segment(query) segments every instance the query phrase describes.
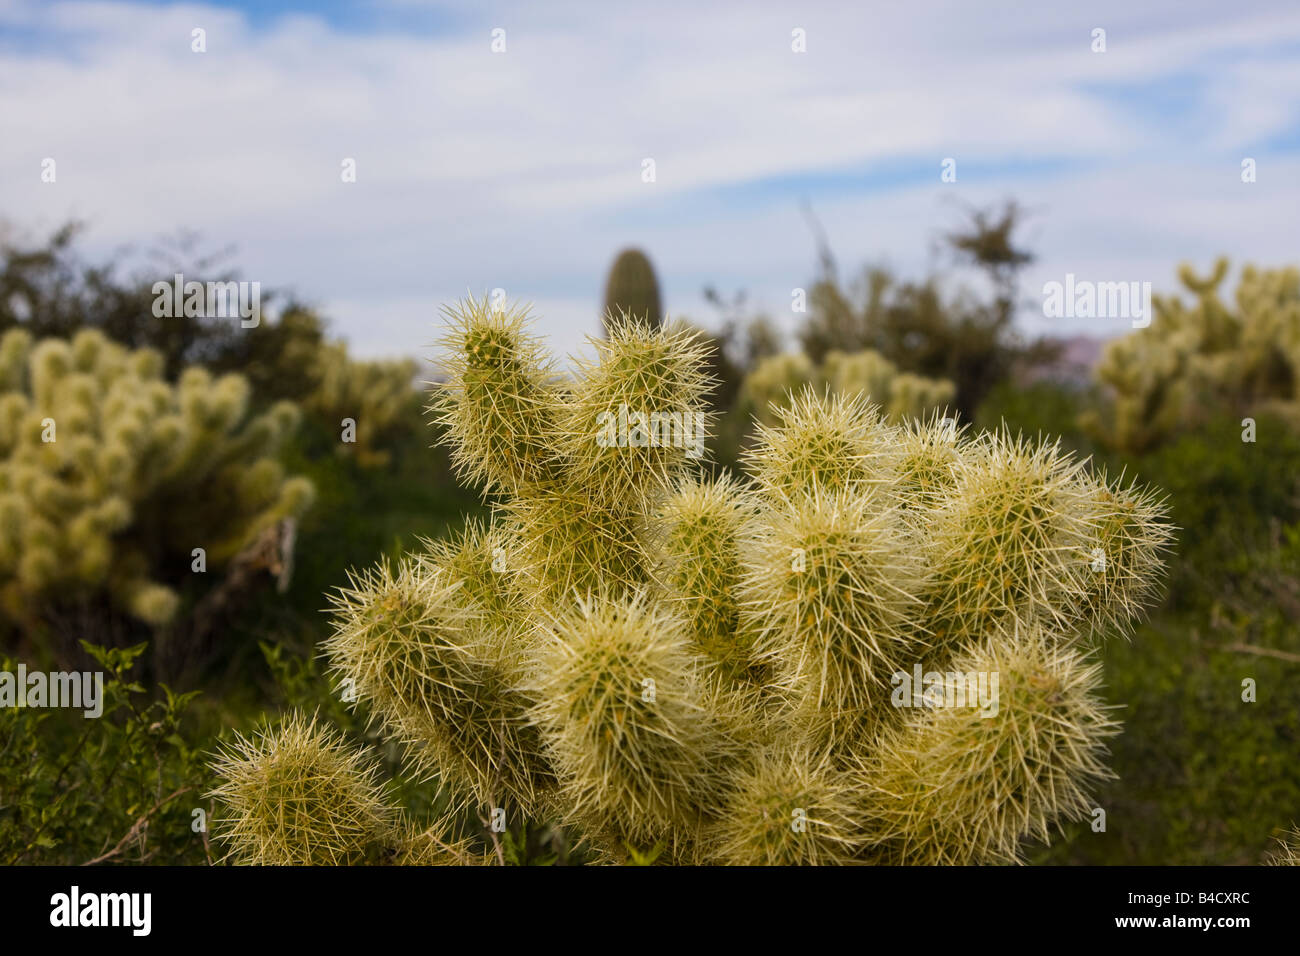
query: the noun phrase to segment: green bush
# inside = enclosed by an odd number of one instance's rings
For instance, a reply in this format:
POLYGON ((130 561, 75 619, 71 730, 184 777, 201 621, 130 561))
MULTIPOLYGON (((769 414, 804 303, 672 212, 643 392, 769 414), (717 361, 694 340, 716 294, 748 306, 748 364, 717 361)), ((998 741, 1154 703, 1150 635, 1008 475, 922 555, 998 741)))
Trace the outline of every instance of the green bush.
MULTIPOLYGON (((152 699, 131 673, 145 646, 117 649, 85 647, 104 677, 102 715, 86 718, 80 710, 0 707, 0 864, 81 865, 89 863, 195 864, 211 860, 208 833, 213 803, 202 795, 210 785, 203 752, 188 741, 200 739, 189 711, 194 694, 175 694, 165 687, 152 699)), ((0 656, 0 671, 16 672, 16 661, 0 656)))

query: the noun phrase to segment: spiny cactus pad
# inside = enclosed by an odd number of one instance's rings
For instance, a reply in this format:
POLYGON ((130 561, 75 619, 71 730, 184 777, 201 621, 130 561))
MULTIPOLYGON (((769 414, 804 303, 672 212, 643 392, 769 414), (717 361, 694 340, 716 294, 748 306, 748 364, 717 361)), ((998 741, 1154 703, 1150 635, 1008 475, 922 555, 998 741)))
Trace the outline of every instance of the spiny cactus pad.
MULTIPOLYGON (((454 308, 448 381, 437 418, 461 474, 488 487, 495 516, 398 563, 358 574, 335 598, 336 634, 327 647, 338 680, 351 681, 384 732, 409 744, 415 763, 482 820, 498 809, 517 820, 559 822, 600 859, 739 864, 1008 862, 1090 808, 1089 788, 1107 776, 1105 743, 1118 729, 1102 699, 1095 643, 1126 626, 1156 595, 1173 531, 1156 494, 1093 472, 1052 443, 998 433, 971 434, 940 413, 895 424, 863 395, 803 390, 759 429, 742 478, 711 478, 681 444, 610 438, 609 423, 702 412, 705 352, 684 329, 618 321, 567 381, 558 381, 525 328, 524 311, 470 301, 454 308)), ((231 787, 236 834, 260 832, 248 815, 276 813, 231 787)), ((235 841, 236 857, 260 859, 248 841, 235 841)), ((300 850, 346 858, 356 847, 300 850)), ((301 839, 330 839, 304 826, 301 839)))

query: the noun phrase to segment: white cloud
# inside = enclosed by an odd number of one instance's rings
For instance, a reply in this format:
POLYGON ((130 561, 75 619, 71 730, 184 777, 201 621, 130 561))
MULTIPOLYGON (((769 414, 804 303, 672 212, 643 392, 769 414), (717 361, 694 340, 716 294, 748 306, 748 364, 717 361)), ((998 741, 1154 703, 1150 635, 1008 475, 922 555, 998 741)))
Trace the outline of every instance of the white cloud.
POLYGON ((1043 276, 1091 267, 1171 282, 1176 261, 1222 251, 1267 262, 1294 252, 1295 154, 1260 158, 1260 182, 1243 187, 1235 172, 1245 149, 1295 130, 1300 74, 1286 50, 1300 42, 1300 13, 1288 4, 1100 3, 1070 14, 1038 4, 908 3, 856 8, 841 3, 702 5, 671 0, 649 9, 585 4, 483 5, 457 30, 350 33, 312 17, 290 16, 256 28, 239 12, 200 5, 158 7, 126 3, 1 3, 0 24, 35 32, 40 44, 24 51, 0 32, 0 209, 20 224, 53 226, 72 213, 90 218, 101 249, 187 227, 218 244, 236 242, 245 274, 270 286, 290 286, 320 304, 365 355, 421 350, 443 298, 501 286, 536 300, 544 331, 565 351, 594 329, 604 271, 621 245, 642 244, 658 263, 670 309, 708 319, 700 287, 746 288, 788 323, 789 289, 810 279, 814 250, 797 204, 809 192, 845 266, 883 257, 908 270, 924 268, 931 237, 956 219, 949 197, 979 203, 1014 194, 1036 209, 1043 276), (1168 123, 1121 96, 1133 86, 1188 76, 1206 85, 1193 117, 1204 131, 1190 142, 1184 120, 1168 123), (996 175, 985 170, 1062 160, 1082 167, 996 175), (940 187, 937 164, 945 155, 959 158, 959 184, 940 187), (931 185, 876 179, 917 164, 931 185), (493 25, 508 29, 508 53, 488 51, 493 25), (1089 52, 1090 29, 1108 29, 1108 53, 1089 52), (808 54, 790 53, 792 27, 808 29, 808 54), (58 161, 57 185, 39 182, 41 158, 58 161), (359 182, 339 182, 342 158, 357 159, 359 182), (190 52, 190 29, 207 29, 208 53, 190 52), (640 160, 656 158, 658 182, 640 182, 640 160), (797 184, 826 174, 835 186, 797 184))

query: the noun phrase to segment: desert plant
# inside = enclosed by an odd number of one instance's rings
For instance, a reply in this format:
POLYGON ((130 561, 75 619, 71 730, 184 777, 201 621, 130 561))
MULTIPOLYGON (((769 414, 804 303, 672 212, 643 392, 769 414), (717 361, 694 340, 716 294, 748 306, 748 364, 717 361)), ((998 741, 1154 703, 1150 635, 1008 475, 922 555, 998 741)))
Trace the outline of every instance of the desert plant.
POLYGON ((1268 414, 1282 418, 1300 429, 1300 269, 1259 270, 1250 266, 1243 269, 1235 295, 1235 309, 1223 302, 1218 291, 1229 271, 1228 259, 1220 257, 1209 277, 1201 278, 1185 263, 1178 276, 1194 300, 1190 307, 1176 296, 1153 298, 1154 317, 1150 324, 1108 344, 1095 370, 1096 379, 1111 392, 1110 408, 1085 413, 1084 424, 1092 435, 1106 446, 1131 453, 1145 452, 1180 432, 1202 426, 1212 415, 1250 416, 1268 414))
POLYGON ((196 570, 219 570, 281 521, 303 512, 313 491, 305 479, 289 477, 273 455, 279 442, 296 426, 298 410, 287 402, 250 418, 248 384, 237 374, 215 378, 199 367, 186 370, 174 386, 163 380, 160 356, 148 350, 130 351, 87 329, 68 339, 34 341, 25 330, 10 330, 0 340, 0 615, 29 632, 41 629, 49 610, 85 600, 105 599, 109 611, 157 628, 174 620, 181 602, 180 584, 196 570))
POLYGON ((901 279, 885 266, 866 266, 853 282, 840 282, 834 257, 822 238, 820 242, 821 274, 808 291, 809 315, 797 334, 804 352, 818 364, 833 350, 856 352, 871 348, 903 372, 953 383, 953 406, 965 419, 972 419, 988 391, 1020 370, 1053 360, 1060 350, 1050 340, 1025 341, 1014 328, 1020 275, 1034 257, 1013 239, 1025 218, 1024 209, 1011 201, 997 208, 970 210, 966 224, 942 237, 942 245, 960 265, 974 268, 984 275, 987 292, 953 285, 945 276, 934 274, 915 280, 901 279))
POLYGON ((363 361, 352 359, 343 343, 321 344, 314 357, 319 384, 302 402, 304 411, 319 417, 332 429, 348 434, 350 441, 340 441, 336 448, 337 453, 353 455, 360 466, 366 468, 386 466, 391 460, 390 446, 418 420, 419 394, 413 386, 418 366, 413 360, 363 361))
POLYGON ((1266 862, 1271 865, 1286 866, 1300 866, 1300 827, 1294 826, 1281 837, 1276 838, 1276 846, 1267 857, 1266 862))
POLYGON ((740 410, 767 424, 774 422, 778 408, 790 405, 794 395, 807 385, 832 393, 851 395, 860 394, 879 405, 886 418, 896 423, 951 405, 955 395, 954 386, 949 382, 902 372, 879 353, 869 349, 851 353, 834 350, 827 353, 821 365, 816 367, 802 352, 784 353, 763 358, 744 379, 740 395, 740 410))
POLYGON ((629 248, 619 253, 610 269, 605 289, 603 321, 607 328, 611 317, 629 316, 655 327, 661 322, 663 315, 658 280, 652 264, 646 254, 639 249, 629 248))
MULTIPOLYGON (((103 863, 202 863, 209 858, 207 815, 213 806, 200 796, 207 783, 204 752, 189 741, 203 737, 195 728, 194 693, 178 694, 164 686, 150 694, 138 683, 144 645, 117 649, 87 645, 85 649, 102 678, 94 717, 78 709, 5 705, 0 708, 0 864, 81 865, 103 863)), ((0 655, 0 673, 15 674, 18 662, 0 655)))
MULTIPOLYGON (((414 762, 498 831, 505 821, 557 819, 604 861, 693 863, 1006 862, 1089 808, 1088 789, 1106 776, 1105 744, 1117 729, 1101 699, 1092 643, 1137 614, 1160 575, 1172 529, 1152 495, 1092 473, 1054 445, 991 432, 971 437, 945 417, 894 425, 861 395, 802 393, 760 432, 746 459, 749 481, 706 480, 683 432, 702 412, 704 356, 691 333, 619 319, 569 382, 554 379, 520 312, 469 301, 452 310, 450 375, 434 408, 463 475, 483 482, 498 499, 492 522, 361 575, 335 597, 335 633, 327 647, 340 685, 367 704, 382 731, 411 745, 414 762)), ((332 793, 308 826, 281 812, 268 782, 279 754, 296 761, 302 743, 271 737, 244 746, 220 794, 229 806, 226 836, 239 860, 370 859, 355 820, 378 817, 360 758, 330 754, 357 781, 343 811, 332 793), (346 840, 318 823, 343 814, 346 840)), ((293 784, 294 809, 316 798, 293 784)))

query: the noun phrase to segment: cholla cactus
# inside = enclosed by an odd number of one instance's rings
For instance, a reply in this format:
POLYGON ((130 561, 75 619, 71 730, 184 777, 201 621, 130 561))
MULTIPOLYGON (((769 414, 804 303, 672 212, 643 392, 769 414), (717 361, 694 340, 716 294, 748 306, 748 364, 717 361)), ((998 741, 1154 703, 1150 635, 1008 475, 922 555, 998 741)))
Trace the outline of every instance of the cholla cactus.
POLYGON ((382 787, 375 765, 345 745, 338 734, 301 715, 293 715, 280 728, 265 730, 252 740, 239 735, 218 754, 216 768, 224 782, 213 793, 231 812, 229 819, 216 821, 221 827, 220 836, 236 859, 262 865, 332 865, 361 863, 411 865, 478 862, 465 841, 450 840, 440 828, 422 829, 406 826, 382 787))
POLYGON ((250 418, 248 382, 236 374, 214 378, 202 368, 187 368, 175 386, 163 381, 161 356, 149 350, 129 351, 94 331, 82 331, 69 341, 50 338, 34 344, 26 331, 14 330, 0 338, 0 614, 24 624, 42 602, 106 593, 118 610, 152 625, 163 625, 175 615, 179 595, 167 582, 190 570, 193 548, 204 548, 208 567, 220 566, 276 521, 303 512, 313 491, 306 479, 288 477, 273 455, 279 442, 296 427, 297 410, 287 402, 250 418), (173 560, 170 572, 159 561, 173 560))
POLYGON ((1300 866, 1300 827, 1294 826, 1281 837, 1276 838, 1277 847, 1266 856, 1267 865, 1288 866, 1300 866))
POLYGON ((741 391, 742 406, 764 424, 772 424, 805 386, 846 396, 859 395, 875 403, 888 421, 898 423, 948 406, 956 395, 952 382, 899 372, 896 366, 879 353, 871 350, 849 353, 836 350, 827 353, 821 367, 815 367, 803 353, 788 353, 771 356, 759 362, 746 378, 741 391))
MULTIPOLYGON (((456 308, 451 374, 436 410, 458 467, 496 496, 494 520, 408 557, 395 571, 383 564, 336 597, 336 634, 327 647, 339 679, 351 682, 385 732, 413 746, 413 760, 482 818, 559 820, 605 861, 647 858, 686 863, 767 864, 1008 862, 1090 808, 1089 787, 1106 777, 1105 744, 1117 729, 1099 695, 1100 665, 1091 657, 1093 642, 1122 629, 1153 597, 1173 531, 1154 495, 1090 472, 1055 446, 994 433, 975 436, 938 415, 896 426, 859 393, 826 395, 807 388, 758 430, 746 480, 708 480, 664 423, 701 411, 700 349, 679 329, 618 322, 569 383, 557 383, 517 312, 496 313, 473 301, 456 308)), ((234 832, 254 832, 276 809, 231 800, 234 832)), ((334 856, 358 852, 340 839, 334 856)))
POLYGON ((345 428, 344 421, 352 420, 355 441, 338 444, 339 454, 353 454, 361 467, 382 467, 388 463, 391 454, 382 447, 406 428, 419 401, 413 385, 418 366, 411 360, 377 361, 361 361, 350 359, 342 342, 320 346, 314 358, 320 385, 303 401, 304 409, 319 416, 332 428, 345 428))
POLYGON ((1229 270, 1228 260, 1220 258, 1209 278, 1199 278, 1188 264, 1181 267, 1178 275, 1195 300, 1190 308, 1177 297, 1154 297, 1155 315, 1150 325, 1109 343, 1095 371, 1096 379, 1113 393, 1113 406, 1104 418, 1093 411, 1085 414, 1084 425, 1105 444, 1130 452, 1143 452, 1183 429, 1192 428, 1219 411, 1248 416, 1271 412, 1300 427, 1300 269, 1260 270, 1244 267, 1235 295, 1235 311, 1222 301, 1218 291, 1229 270))

